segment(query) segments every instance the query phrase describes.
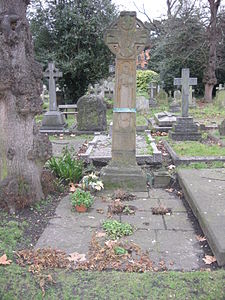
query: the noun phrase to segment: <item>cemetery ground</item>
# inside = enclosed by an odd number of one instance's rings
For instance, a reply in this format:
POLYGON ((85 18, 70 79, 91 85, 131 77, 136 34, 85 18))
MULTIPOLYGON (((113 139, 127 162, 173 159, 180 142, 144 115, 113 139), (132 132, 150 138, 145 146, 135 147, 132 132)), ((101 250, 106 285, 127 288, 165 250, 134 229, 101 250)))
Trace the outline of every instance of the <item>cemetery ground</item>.
MULTIPOLYGON (((143 248, 148 242, 146 236, 150 236, 152 247, 149 253, 149 259, 142 255, 136 270, 131 268, 130 272, 125 272, 124 265, 119 267, 118 261, 130 253, 123 253, 126 246, 118 244, 121 252, 117 257, 110 247, 106 249, 103 247, 105 240, 103 228, 96 228, 95 222, 107 217, 107 208, 113 195, 106 192, 97 195, 93 209, 86 213, 86 218, 72 211, 68 197, 69 186, 58 183, 56 192, 32 206, 12 214, 0 211, 0 256, 6 254, 7 258, 0 267, 0 299, 7 299, 80 299, 220 299, 225 299, 225 267, 219 267, 213 259, 213 254, 196 219, 184 198, 178 183, 175 179, 169 188, 160 189, 150 189, 148 194, 137 194, 137 199, 125 204, 138 207, 136 203, 142 201, 143 211, 137 213, 137 217, 130 215, 114 216, 118 220, 133 220, 133 225, 140 231, 140 221, 147 213, 158 220, 144 226, 151 230, 140 238, 135 233, 129 237, 142 247, 143 254, 147 249, 143 248), (28 251, 33 250, 38 240, 46 233, 45 242, 54 234, 54 226, 59 226, 60 222, 65 222, 61 229, 62 244, 73 245, 74 231, 79 232, 77 239, 83 241, 81 227, 100 233, 100 249, 94 244, 93 235, 79 248, 85 250, 90 246, 92 238, 92 246, 95 245, 95 257, 102 251, 103 256, 115 263, 115 267, 103 268, 101 264, 88 266, 86 271, 84 267, 75 267, 74 263, 69 263, 64 259, 69 255, 50 251, 39 257, 37 253, 28 251), (151 210, 145 209, 146 201, 152 201, 152 206, 157 207, 162 204, 172 208, 172 215, 158 216, 152 216, 151 210), (155 242, 164 248, 159 256, 154 249, 155 242), (213 261, 203 262, 206 256, 213 261), (18 253, 21 249, 25 249, 24 255, 18 253), (70 230, 66 232, 62 229, 69 226, 70 230), (161 230, 162 236, 155 236, 161 230), (62 221, 59 220, 58 215, 62 215, 62 221), (181 226, 182 230, 177 229, 181 226)), ((214 140, 210 135, 220 138, 217 129, 210 131, 203 131, 203 142, 170 142, 171 147, 181 156, 192 156, 197 154, 203 156, 225 156, 225 148, 221 145, 224 139, 214 140)), ((215 161, 205 162, 194 161, 190 164, 180 164, 176 168, 168 153, 163 141, 169 141, 167 134, 151 133, 163 155, 163 166, 175 178, 177 170, 187 169, 224 168, 224 161, 215 161)), ((213 106, 198 103, 198 107, 189 113, 200 123, 208 125, 220 124, 225 116, 225 111, 213 106)), ((84 143, 92 139, 93 135, 62 135, 50 136, 53 146, 54 154, 59 156, 63 147, 67 145, 72 145, 77 153, 84 143)), ((137 124, 141 125, 157 112, 168 110, 166 105, 152 109, 150 114, 137 116, 137 124)), ((67 120, 69 128, 74 122, 74 117, 70 115, 67 120)), ((112 120, 112 112, 108 109, 107 116, 107 124, 112 120)))

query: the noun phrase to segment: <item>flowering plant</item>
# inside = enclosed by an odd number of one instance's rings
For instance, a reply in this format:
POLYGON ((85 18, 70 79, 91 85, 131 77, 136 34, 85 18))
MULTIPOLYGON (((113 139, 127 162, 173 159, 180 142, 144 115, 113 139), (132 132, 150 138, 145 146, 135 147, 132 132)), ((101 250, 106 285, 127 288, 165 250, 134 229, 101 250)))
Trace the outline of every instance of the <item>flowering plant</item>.
POLYGON ((105 188, 104 187, 103 183, 96 174, 92 173, 88 175, 87 175, 82 178, 81 183, 82 189, 87 190, 93 190, 100 191, 105 188))

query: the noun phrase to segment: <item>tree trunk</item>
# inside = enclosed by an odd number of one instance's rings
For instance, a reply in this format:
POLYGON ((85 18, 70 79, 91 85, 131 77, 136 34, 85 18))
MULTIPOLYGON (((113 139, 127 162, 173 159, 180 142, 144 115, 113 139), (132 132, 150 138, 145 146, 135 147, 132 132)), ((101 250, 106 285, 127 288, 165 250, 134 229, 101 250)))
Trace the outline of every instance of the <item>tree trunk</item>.
POLYGON ((24 206, 32 201, 40 200, 43 195, 41 184, 41 179, 42 166, 51 153, 51 145, 47 137, 40 135, 33 118, 42 111, 42 102, 40 97, 42 84, 42 71, 39 64, 35 62, 30 31, 28 22, 26 18, 26 10, 30 0, 1 0, 0 5, 0 204, 4 204, 14 211, 17 206, 24 206))
POLYGON ((209 51, 208 64, 205 70, 204 75, 203 83, 205 84, 205 91, 204 98, 206 102, 212 102, 212 93, 214 85, 217 84, 216 71, 216 64, 217 56, 216 52, 217 36, 217 14, 218 10, 221 0, 208 0, 210 5, 210 23, 208 29, 209 51))

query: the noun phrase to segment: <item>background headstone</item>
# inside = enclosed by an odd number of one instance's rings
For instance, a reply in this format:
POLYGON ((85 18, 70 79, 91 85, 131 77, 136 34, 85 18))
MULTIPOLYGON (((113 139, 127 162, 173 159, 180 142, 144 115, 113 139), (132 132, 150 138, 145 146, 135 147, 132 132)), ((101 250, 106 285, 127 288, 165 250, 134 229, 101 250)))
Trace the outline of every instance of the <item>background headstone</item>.
POLYGON ((195 108, 196 106, 196 100, 193 96, 193 93, 194 91, 191 85, 189 88, 190 89, 189 92, 189 107, 191 108, 195 108))
POLYGON ((216 104, 219 108, 223 108, 224 110, 225 106, 225 90, 223 89, 219 90, 218 89, 215 102, 216 104))
POLYGON ((219 125, 219 132, 221 136, 225 136, 225 120, 222 120, 224 121, 220 124, 222 125, 219 125))
POLYGON ((85 95, 80 98, 77 103, 77 108, 78 112, 77 119, 77 127, 78 131, 104 131, 107 129, 106 110, 106 106, 104 103, 103 98, 99 96, 94 94, 89 94, 91 95, 85 95))
POLYGON ((56 97, 56 80, 61 77, 62 77, 62 73, 56 68, 54 62, 50 62, 47 69, 44 73, 44 78, 45 76, 48 80, 49 84, 49 111, 43 115, 42 125, 40 129, 41 132, 56 131, 56 132, 60 131, 64 131, 64 130, 67 125, 65 121, 64 115, 60 112, 58 111, 56 97))
POLYGON ((168 94, 162 89, 161 88, 159 92, 156 97, 156 98, 158 105, 168 105, 168 94))
POLYGON ((137 96, 136 101, 136 108, 138 112, 143 113, 148 113, 149 111, 149 100, 147 99, 143 96, 137 96))

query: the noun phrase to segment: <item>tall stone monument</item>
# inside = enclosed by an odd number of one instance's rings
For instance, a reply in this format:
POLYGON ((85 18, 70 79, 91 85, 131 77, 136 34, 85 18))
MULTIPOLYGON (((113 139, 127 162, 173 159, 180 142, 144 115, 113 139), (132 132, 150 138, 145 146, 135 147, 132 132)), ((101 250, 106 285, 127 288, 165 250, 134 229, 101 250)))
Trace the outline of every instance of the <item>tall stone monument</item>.
POLYGON ((40 129, 41 133, 42 132, 54 131, 59 132, 64 130, 66 126, 64 115, 60 112, 58 111, 56 97, 56 87, 55 83, 58 78, 62 77, 62 72, 59 72, 59 71, 55 66, 54 62, 50 62, 48 65, 48 69, 44 72, 44 77, 48 78, 49 84, 49 111, 43 115, 42 127, 40 129))
POLYGON ((148 43, 149 39, 149 33, 141 21, 136 18, 136 12, 129 12, 125 11, 120 13, 119 17, 110 27, 105 33, 104 39, 106 44, 109 48, 116 56, 116 65, 115 96, 113 114, 112 150, 112 159, 109 165, 102 169, 102 178, 106 188, 118 188, 120 187, 132 190, 141 191, 146 190, 146 178, 141 169, 136 162, 136 60, 137 56, 145 47, 148 43))
POLYGON ((182 77, 180 78, 175 78, 174 81, 174 85, 178 85, 182 86, 182 116, 177 118, 177 122, 173 126, 173 130, 169 132, 169 136, 174 140, 180 141, 189 140, 198 140, 201 138, 201 134, 198 131, 198 126, 193 122, 193 118, 188 116, 189 104, 189 98, 190 86, 197 85, 197 78, 190 78, 190 73, 189 69, 182 69, 182 77))

